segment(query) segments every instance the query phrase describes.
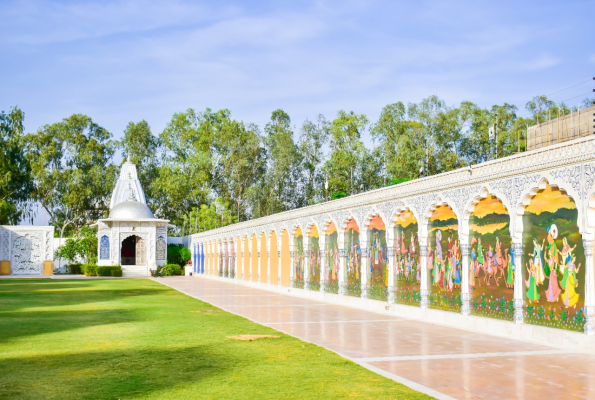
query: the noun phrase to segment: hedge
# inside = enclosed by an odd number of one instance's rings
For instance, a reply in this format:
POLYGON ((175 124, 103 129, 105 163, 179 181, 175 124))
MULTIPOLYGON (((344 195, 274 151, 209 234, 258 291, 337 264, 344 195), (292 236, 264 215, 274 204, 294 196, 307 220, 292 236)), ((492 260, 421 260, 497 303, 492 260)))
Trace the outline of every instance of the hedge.
POLYGON ((81 274, 83 273, 81 269, 82 264, 78 263, 74 263, 72 264, 66 265, 66 269, 68 270, 70 274, 81 274))
POLYGON ((123 276, 123 272, 120 268, 119 270, 113 270, 111 271, 111 275, 114 277, 121 277, 123 276))
POLYGON ((181 267, 177 264, 165 264, 162 268, 162 275, 165 276, 181 275, 181 267))
POLYGON ((97 266, 96 269, 96 275, 99 276, 114 276, 113 273, 119 271, 121 277, 122 271, 122 270, 121 266, 117 265, 118 266, 97 266))
POLYGON ((83 264, 81 267, 81 272, 87 276, 96 276, 96 271, 97 265, 93 264, 83 264))

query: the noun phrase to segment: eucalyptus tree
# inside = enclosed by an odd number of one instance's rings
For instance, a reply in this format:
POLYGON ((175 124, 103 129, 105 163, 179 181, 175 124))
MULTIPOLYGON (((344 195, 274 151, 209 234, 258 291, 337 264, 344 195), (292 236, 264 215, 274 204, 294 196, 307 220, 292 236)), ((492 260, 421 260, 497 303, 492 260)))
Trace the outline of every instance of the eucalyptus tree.
POLYGON ((161 161, 157 169, 157 176, 149 185, 156 208, 156 214, 171 220, 174 224, 182 226, 186 215, 193 207, 197 207, 201 204, 206 203, 213 186, 214 170, 216 161, 213 150, 217 127, 221 121, 229 117, 229 111, 225 110, 214 112, 208 109, 204 112, 198 112, 189 108, 186 112, 175 113, 159 137, 161 161))
POLYGON ((34 180, 34 188, 32 192, 32 200, 37 201, 50 216, 50 222, 63 227, 69 224, 77 229, 105 215, 108 209, 110 198, 115 181, 116 168, 112 161, 117 144, 112 138, 111 133, 93 121, 90 117, 80 114, 75 114, 59 122, 44 126, 35 133, 26 135, 27 157, 30 163, 34 180))
POLYGON ((324 150, 327 144, 330 133, 329 123, 321 113, 317 119, 316 123, 307 120, 301 125, 298 147, 301 160, 302 181, 301 192, 301 200, 300 205, 309 205, 325 199, 328 194, 325 191, 325 177, 322 169, 325 157, 324 150))
POLYGON ((29 199, 33 186, 31 174, 31 169, 23 148, 24 130, 24 112, 17 107, 13 107, 7 114, 3 110, 0 114, 0 224, 16 224, 24 218, 27 214, 29 199))
POLYGON ((361 185, 358 166, 361 164, 365 147, 361 139, 362 135, 369 123, 367 117, 362 114, 358 115, 352 111, 348 113, 342 110, 340 110, 330 126, 330 156, 324 165, 324 171, 328 179, 330 192, 344 192, 348 194, 353 194, 358 192, 361 185))

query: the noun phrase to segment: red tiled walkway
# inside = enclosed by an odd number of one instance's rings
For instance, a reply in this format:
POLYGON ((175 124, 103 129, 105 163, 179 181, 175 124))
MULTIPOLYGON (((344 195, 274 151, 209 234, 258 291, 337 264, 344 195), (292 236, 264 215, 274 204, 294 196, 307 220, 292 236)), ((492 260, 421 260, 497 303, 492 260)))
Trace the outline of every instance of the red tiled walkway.
POLYGON ((192 277, 172 277, 155 280, 218 307, 312 343, 318 344, 383 375, 438 398, 480 399, 522 399, 545 398, 550 399, 595 398, 595 355, 570 352, 552 347, 466 331, 448 327, 294 297, 210 279, 192 277))

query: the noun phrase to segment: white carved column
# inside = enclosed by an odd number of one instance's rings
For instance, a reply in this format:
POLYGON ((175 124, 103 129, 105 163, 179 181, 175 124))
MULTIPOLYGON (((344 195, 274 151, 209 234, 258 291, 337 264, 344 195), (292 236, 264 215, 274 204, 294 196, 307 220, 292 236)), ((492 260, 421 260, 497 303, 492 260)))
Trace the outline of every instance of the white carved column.
POLYGON ((278 266, 277 270, 278 278, 278 286, 281 286, 281 280, 282 260, 281 254, 282 246, 282 237, 281 233, 277 232, 277 246, 278 266))
POLYGON ((586 320, 584 327, 584 333, 588 335, 595 335, 595 323, 594 319, 595 309, 595 296, 594 273, 593 250, 594 242, 593 240, 583 239, 583 243, 585 258, 585 291, 584 312, 586 320))
POLYGON ((428 277, 428 266, 427 264, 428 260, 427 258, 428 248, 427 244, 420 244, 419 247, 421 263, 421 272, 420 295, 420 307, 425 310, 428 306, 428 289, 427 285, 428 277))
POLYGON ((394 254, 395 250, 394 246, 387 246, 387 252, 388 258, 386 267, 388 270, 388 291, 387 302, 390 304, 395 302, 396 283, 395 280, 394 265, 393 263, 394 259, 394 254))
POLYGON ((320 277, 320 291, 323 292, 325 291, 325 273, 327 268, 326 244, 326 240, 325 235, 319 235, 319 243, 320 265, 319 271, 320 277))
POLYGON ((293 288, 294 286, 294 250, 292 245, 290 248, 290 287, 293 288))
POLYGON ((513 252, 514 268, 514 298, 513 302, 514 310, 514 318, 513 320, 515 324, 519 324, 523 323, 524 315, 523 271, 522 260, 522 256, 524 247, 523 242, 512 242, 511 251, 513 252))
MULTIPOLYGON (((360 271, 361 285, 361 298, 368 298, 368 275, 369 271, 368 260, 369 259, 367 242, 365 237, 360 241, 361 261, 360 271)), ((360 238, 364 237, 360 232, 360 238)))
POLYGON ((253 267, 252 252, 253 246, 252 242, 252 238, 250 238, 248 242, 248 254, 249 258, 248 265, 249 269, 248 270, 248 280, 251 281, 252 281, 252 271, 253 267))
POLYGON ((461 249, 462 262, 461 279, 461 299, 462 303, 461 308, 461 315, 469 315, 470 311, 470 301, 469 284, 468 280, 469 276, 469 245, 466 243, 460 243, 461 249))
POLYGON ((269 233, 266 237, 266 241, 267 259, 267 277, 266 282, 268 286, 270 284, 271 264, 271 250, 270 252, 271 246, 271 236, 269 233))
POLYGON ((233 253, 233 242, 230 240, 228 240, 227 243, 227 278, 231 278, 232 261, 233 257, 232 255, 233 253))
POLYGON ((309 235, 303 235, 303 247, 304 261, 305 259, 303 270, 304 289, 309 289, 310 273, 310 247, 309 249, 310 240, 309 235))
POLYGON ((245 256, 244 258, 245 250, 245 242, 241 236, 240 237, 240 256, 241 256, 239 264, 240 270, 240 274, 238 274, 239 278, 241 276, 240 280, 245 280, 244 274, 245 268, 245 256))

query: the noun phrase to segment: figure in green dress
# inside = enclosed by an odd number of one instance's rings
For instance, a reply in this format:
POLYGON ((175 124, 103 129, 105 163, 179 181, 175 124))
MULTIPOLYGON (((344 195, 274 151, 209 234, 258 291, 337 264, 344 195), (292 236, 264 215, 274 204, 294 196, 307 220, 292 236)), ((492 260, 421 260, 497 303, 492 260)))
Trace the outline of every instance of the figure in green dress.
POLYGON ((537 302, 539 301, 540 296, 537 290, 537 285, 536 281, 537 277, 537 266, 534 264, 532 259, 529 259, 529 266, 526 268, 529 273, 529 279, 525 282, 527 289, 528 289, 526 293, 530 303, 537 302))
POLYGON ((510 251, 510 255, 508 255, 508 263, 507 268, 508 266, 506 285, 507 288, 513 288, 514 286, 514 267, 513 258, 514 254, 513 252, 513 248, 511 247, 510 251))

